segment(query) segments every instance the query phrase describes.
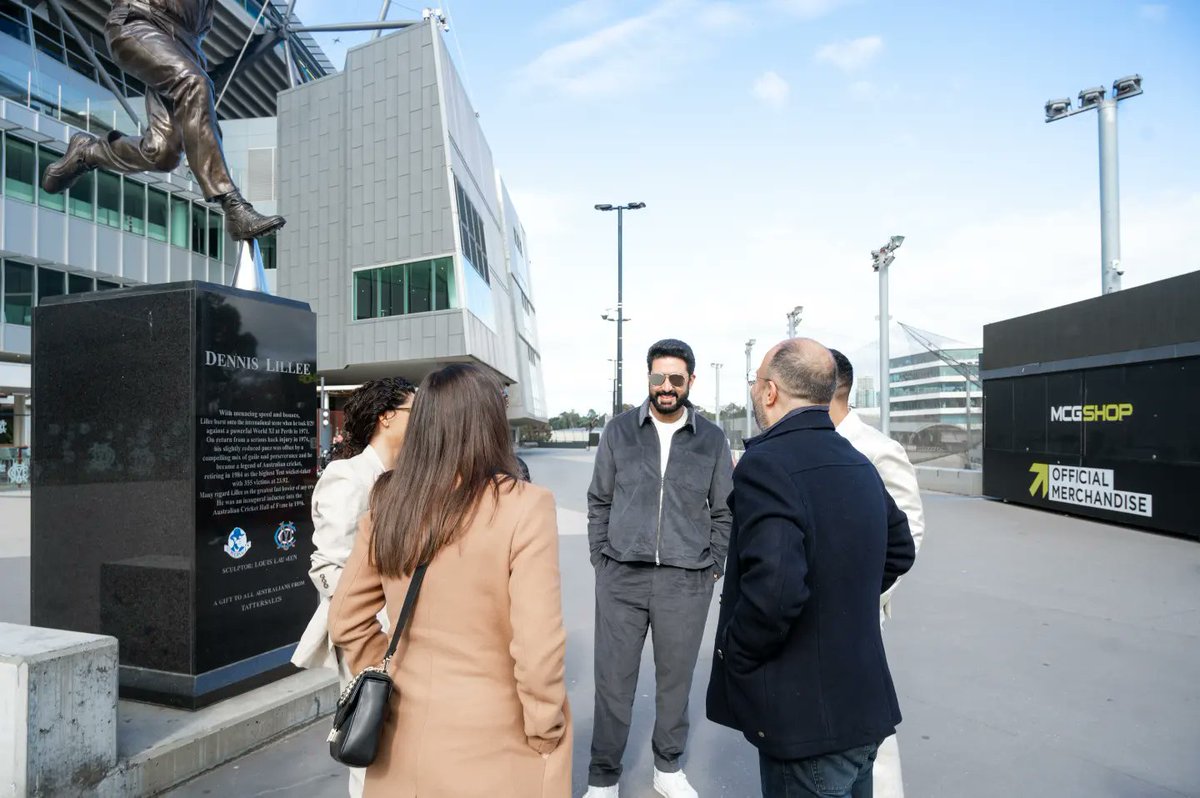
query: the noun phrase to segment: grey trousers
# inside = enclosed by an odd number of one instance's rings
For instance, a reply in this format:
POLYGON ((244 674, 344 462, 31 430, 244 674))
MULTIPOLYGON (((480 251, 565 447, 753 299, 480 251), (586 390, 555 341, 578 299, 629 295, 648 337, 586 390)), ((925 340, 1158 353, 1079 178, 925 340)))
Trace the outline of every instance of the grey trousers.
POLYGON ((640 664, 647 630, 651 628, 656 677, 656 719, 651 741, 656 768, 664 772, 678 772, 689 732, 688 701, 699 649, 713 593, 715 568, 691 570, 640 563, 623 563, 604 557, 596 569, 595 672, 595 706, 588 785, 604 787, 617 784, 622 771, 622 757, 627 743, 640 664))

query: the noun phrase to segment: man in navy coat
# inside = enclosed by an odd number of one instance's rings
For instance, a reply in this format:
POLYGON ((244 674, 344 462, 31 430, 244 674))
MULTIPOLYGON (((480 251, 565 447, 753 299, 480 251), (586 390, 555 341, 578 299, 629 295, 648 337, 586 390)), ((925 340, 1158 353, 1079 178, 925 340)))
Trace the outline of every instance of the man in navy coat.
POLYGON ((872 798, 871 771, 879 743, 894 732, 901 717, 879 630, 879 595, 911 567, 916 553, 905 515, 890 498, 872 464, 836 432, 827 410, 836 386, 836 365, 827 348, 810 339, 789 339, 769 350, 756 374, 751 392, 756 419, 764 433, 750 440, 734 474, 733 521, 707 704, 709 719, 738 730, 758 749, 764 798, 806 796, 872 798))

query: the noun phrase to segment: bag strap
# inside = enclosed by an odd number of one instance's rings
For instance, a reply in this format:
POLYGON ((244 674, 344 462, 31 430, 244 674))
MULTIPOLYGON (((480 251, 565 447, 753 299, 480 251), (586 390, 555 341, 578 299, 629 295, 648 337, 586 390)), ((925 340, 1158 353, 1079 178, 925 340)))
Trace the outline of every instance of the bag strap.
POLYGON ((417 598, 428 564, 426 563, 418 566, 414 571, 399 618, 397 619, 391 641, 383 662, 382 668, 386 671, 389 663, 397 648, 401 636, 407 624, 417 598))

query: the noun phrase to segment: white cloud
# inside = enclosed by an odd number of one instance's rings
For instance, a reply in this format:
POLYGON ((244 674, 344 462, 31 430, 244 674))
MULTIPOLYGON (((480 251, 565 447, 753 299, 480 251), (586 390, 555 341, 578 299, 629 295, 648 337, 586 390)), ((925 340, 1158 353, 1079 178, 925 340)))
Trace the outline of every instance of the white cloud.
POLYGON ((547 49, 520 70, 517 76, 525 88, 549 89, 572 96, 605 96, 663 83, 672 79, 681 67, 703 57, 717 36, 743 18, 730 4, 684 0, 663 0, 645 12, 611 24, 591 33, 547 49))
POLYGON ((814 56, 816 62, 829 63, 846 72, 852 72, 864 69, 879 56, 885 46, 881 36, 874 35, 830 44, 821 47, 814 56))
POLYGON ((827 15, 840 8, 851 4, 857 0, 774 0, 773 5, 785 11, 803 19, 815 19, 827 15))
POLYGON ((782 108, 788 103, 790 87, 787 81, 774 71, 767 71, 758 77, 753 84, 753 94, 757 99, 774 108, 782 108))
POLYGON ((1168 12, 1168 6, 1164 4, 1144 4, 1139 7, 1139 13, 1142 18, 1155 22, 1162 22, 1167 18, 1168 12))

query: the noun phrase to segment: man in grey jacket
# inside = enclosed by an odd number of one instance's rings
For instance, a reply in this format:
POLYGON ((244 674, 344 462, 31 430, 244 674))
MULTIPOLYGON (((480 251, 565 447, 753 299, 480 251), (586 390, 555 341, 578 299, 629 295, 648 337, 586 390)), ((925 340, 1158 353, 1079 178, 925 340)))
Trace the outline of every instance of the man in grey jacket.
POLYGON ((697 795, 680 768, 688 733, 688 697, 714 585, 723 572, 731 525, 727 499, 732 488, 732 457, 722 430, 698 414, 687 399, 694 380, 695 358, 689 345, 669 338, 654 344, 648 352, 649 396, 641 406, 617 416, 607 426, 599 443, 588 499, 590 558, 596 569, 595 706, 587 798, 617 798, 641 656, 648 627, 652 629, 656 678, 656 720, 652 738, 655 767, 653 786, 665 798, 693 798, 697 795))

